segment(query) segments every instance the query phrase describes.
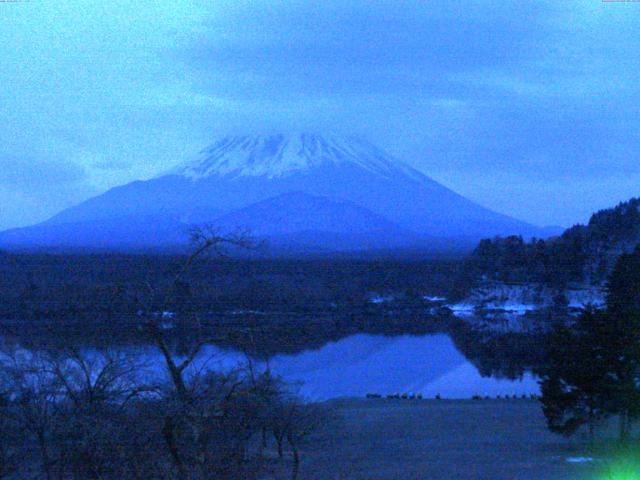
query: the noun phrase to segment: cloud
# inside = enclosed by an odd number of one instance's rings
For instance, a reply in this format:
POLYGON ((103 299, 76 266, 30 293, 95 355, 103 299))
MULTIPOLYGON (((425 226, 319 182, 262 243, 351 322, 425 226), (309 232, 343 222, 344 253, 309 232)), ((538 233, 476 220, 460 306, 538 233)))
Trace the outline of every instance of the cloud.
POLYGON ((640 180, 639 136, 635 128, 640 91, 636 78, 640 65, 640 37, 633 34, 640 19, 639 5, 592 2, 515 2, 470 0, 383 2, 329 0, 318 2, 163 0, 148 2, 70 0, 65 2, 30 2, 0 7, 0 55, 4 62, 0 74, 0 142, 6 155, 0 157, 0 200, 23 198, 25 207, 0 224, 25 224, 96 192, 138 178, 148 178, 192 157, 219 134, 241 131, 318 130, 362 134, 455 189, 488 206, 539 223, 573 223, 601 206, 599 199, 623 199, 640 180), (552 210, 533 193, 546 191, 547 198, 564 199, 561 208, 552 210), (27 202, 23 192, 29 182, 42 182, 27 202))
POLYGON ((0 175, 0 186, 7 187, 11 186, 20 190, 25 190, 44 187, 61 188, 81 182, 87 177, 85 168, 81 165, 59 161, 55 161, 47 158, 41 159, 14 156, 0 153, 0 165, 2 165, 2 175, 0 175))
POLYGON ((41 154, 37 155, 8 153, 0 150, 0 229, 38 222, 54 214, 61 209, 78 202, 100 191, 90 186, 87 168, 82 164, 41 154))

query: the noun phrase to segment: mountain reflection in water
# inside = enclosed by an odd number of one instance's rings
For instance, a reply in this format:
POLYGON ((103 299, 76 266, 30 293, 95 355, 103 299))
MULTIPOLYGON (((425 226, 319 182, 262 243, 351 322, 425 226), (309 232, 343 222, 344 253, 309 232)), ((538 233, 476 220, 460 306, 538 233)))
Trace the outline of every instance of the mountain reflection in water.
POLYGON ((439 394, 444 398, 468 398, 474 395, 488 396, 538 393, 538 385, 531 374, 525 373, 521 380, 500 379, 481 376, 477 368, 458 351, 450 337, 444 334, 420 336, 398 336, 392 337, 358 334, 330 343, 315 351, 308 351, 292 356, 288 355, 276 356, 268 362, 273 372, 287 380, 301 382, 301 394, 313 399, 324 399, 346 396, 362 396, 368 393, 378 393, 383 395, 399 393, 420 394, 428 398, 439 394))
MULTIPOLYGON (((535 394, 539 392, 535 377, 527 372, 514 379, 482 376, 476 366, 464 357, 448 334, 385 336, 381 335, 357 334, 324 345, 318 349, 292 354, 275 355, 266 361, 254 361, 254 368, 270 368, 271 372, 290 383, 296 383, 302 396, 310 400, 321 400, 349 396, 364 396, 369 392, 383 395, 400 394, 421 394, 426 398, 432 398, 438 394, 443 398, 469 398, 474 395, 486 396, 535 394)), ((210 345, 202 352, 199 369, 206 360, 207 368, 226 370, 247 362, 247 357, 238 351, 221 349, 210 345)), ((162 366, 161 357, 152 349, 145 349, 145 354, 156 368, 162 366)))

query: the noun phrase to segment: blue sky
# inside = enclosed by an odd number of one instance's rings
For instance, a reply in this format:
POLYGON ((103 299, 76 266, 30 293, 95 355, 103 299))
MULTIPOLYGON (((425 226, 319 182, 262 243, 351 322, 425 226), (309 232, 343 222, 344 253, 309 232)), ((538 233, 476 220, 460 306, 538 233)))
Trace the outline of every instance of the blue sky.
POLYGON ((589 213, 640 193, 640 106, 640 3, 604 3, 599 0, 579 1, 333 1, 172 1, 136 2, 115 0, 107 2, 34 0, 21 3, 0 3, 0 229, 32 223, 110 187, 136 179, 150 177, 190 158, 221 134, 304 130, 362 135, 460 193, 490 208, 539 224, 569 225, 588 219, 589 213))

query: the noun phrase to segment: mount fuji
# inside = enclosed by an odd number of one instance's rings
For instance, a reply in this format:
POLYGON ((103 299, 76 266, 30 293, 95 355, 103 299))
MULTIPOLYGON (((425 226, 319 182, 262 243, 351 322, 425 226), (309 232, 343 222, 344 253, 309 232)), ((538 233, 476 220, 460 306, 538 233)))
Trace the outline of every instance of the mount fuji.
POLYGON ((133 182, 120 186, 63 211, 41 224, 0 233, 0 246, 21 247, 150 248, 181 244, 186 240, 185 227, 191 224, 208 223, 224 228, 246 228, 276 244, 299 248, 323 248, 329 250, 410 247, 428 247, 443 239, 464 239, 471 241, 493 235, 520 234, 526 237, 545 236, 550 232, 483 207, 461 196, 367 142, 356 138, 302 134, 298 135, 226 136, 202 151, 196 160, 150 180, 133 182))

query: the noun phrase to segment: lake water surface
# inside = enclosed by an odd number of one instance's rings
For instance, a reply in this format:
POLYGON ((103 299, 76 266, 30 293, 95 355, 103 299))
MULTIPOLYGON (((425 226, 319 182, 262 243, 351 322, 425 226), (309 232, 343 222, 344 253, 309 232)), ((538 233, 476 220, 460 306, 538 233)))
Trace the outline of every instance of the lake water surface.
MULTIPOLYGON (((349 396, 365 396, 368 392, 384 395, 400 393, 421 394, 428 398, 440 394, 442 398, 469 398, 474 395, 488 396, 533 394, 539 391, 536 379, 530 374, 525 374, 522 379, 514 380, 482 377, 475 366, 460 353, 448 335, 444 334, 417 336, 390 336, 359 334, 326 344, 317 350, 309 350, 293 355, 277 355, 269 360, 268 365, 273 373, 282 377, 285 381, 298 384, 300 394, 311 400, 321 400, 349 396)), ((224 350, 214 347, 208 347, 201 357, 201 361, 207 358, 208 368, 227 369, 246 361, 246 357, 238 352, 224 350)))

